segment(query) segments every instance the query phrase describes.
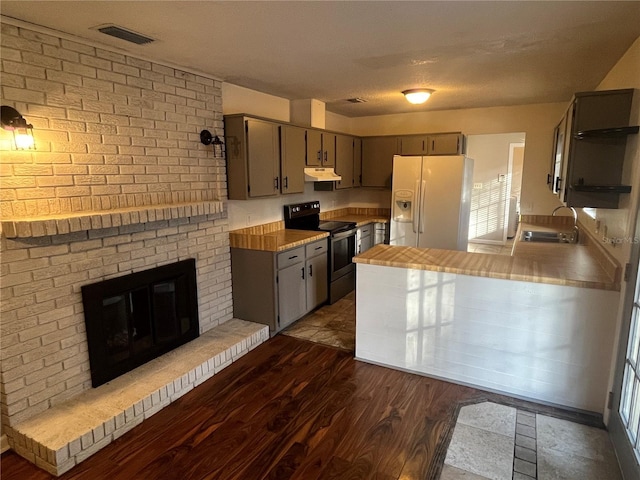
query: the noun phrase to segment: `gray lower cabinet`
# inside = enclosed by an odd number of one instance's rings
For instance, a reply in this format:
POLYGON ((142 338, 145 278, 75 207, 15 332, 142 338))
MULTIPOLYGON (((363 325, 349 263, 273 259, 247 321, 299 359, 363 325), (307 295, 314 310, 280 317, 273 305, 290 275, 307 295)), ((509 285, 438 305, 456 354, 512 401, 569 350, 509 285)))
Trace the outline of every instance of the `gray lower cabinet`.
POLYGON ((356 235, 356 253, 359 254, 364 252, 372 247, 373 247, 375 235, 374 234, 374 224, 369 224, 358 228, 356 235))
POLYGON ((389 223, 376 223, 374 233, 374 245, 383 244, 389 244, 389 223))
POLYGON ((328 296, 327 263, 327 239, 281 252, 276 252, 231 248, 234 317, 268 325, 272 334, 277 332, 294 322, 327 300, 328 296))
POLYGON ((306 268, 306 312, 310 311, 322 304, 328 299, 328 264, 326 240, 321 242, 317 242, 307 246, 306 253, 306 260, 305 264, 306 268))
POLYGON ((281 269, 279 268, 277 273, 278 293, 278 329, 284 328, 303 316, 306 312, 306 285, 305 264, 303 256, 299 262, 281 269))

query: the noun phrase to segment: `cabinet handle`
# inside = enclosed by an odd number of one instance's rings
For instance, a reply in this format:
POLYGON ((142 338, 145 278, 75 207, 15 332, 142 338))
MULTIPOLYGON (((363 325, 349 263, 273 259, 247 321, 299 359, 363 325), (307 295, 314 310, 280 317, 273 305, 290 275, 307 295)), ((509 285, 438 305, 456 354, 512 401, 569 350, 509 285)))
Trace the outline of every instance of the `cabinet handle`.
POLYGON ((309 275, 311 278, 313 274, 312 273, 312 265, 309 265, 309 275))
POLYGON ((324 162, 327 162, 328 158, 328 151, 325 150, 324 153, 324 162))
POLYGON ((294 259, 298 257, 299 256, 295 255, 288 258, 290 260, 294 259))
POLYGON ((302 275, 302 279, 305 279, 305 269, 303 266, 301 269, 302 275))
POLYGON ((314 250, 319 250, 323 248, 322 246, 318 246, 314 248, 316 249, 314 250))
POLYGON ((317 153, 317 160, 321 162, 322 162, 322 152, 320 149, 317 153))
POLYGON ((456 151, 457 153, 461 153, 460 150, 460 138, 458 135, 457 142, 457 146, 456 151))
POLYGON ((552 176, 551 174, 547 174, 547 185, 551 183, 552 181, 552 176))
POLYGON ((432 149, 431 147, 432 152, 435 151, 435 140, 432 140, 432 149))
POLYGON ((562 180, 559 176, 558 178, 557 176, 555 184, 555 189, 556 191, 560 191, 560 186, 562 182, 562 180))
POLYGON ((274 189, 277 190, 279 189, 279 179, 280 178, 276 177, 274 179, 274 189))
POLYGON ((288 176, 285 176, 284 181, 284 188, 287 189, 288 189, 288 176))

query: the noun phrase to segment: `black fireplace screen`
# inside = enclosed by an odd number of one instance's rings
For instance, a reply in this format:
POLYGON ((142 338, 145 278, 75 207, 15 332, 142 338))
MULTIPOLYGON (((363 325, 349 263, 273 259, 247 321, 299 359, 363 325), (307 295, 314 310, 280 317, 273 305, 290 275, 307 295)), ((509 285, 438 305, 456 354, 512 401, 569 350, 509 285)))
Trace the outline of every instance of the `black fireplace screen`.
POLYGON ((96 387, 199 336, 196 282, 195 259, 188 259, 183 261, 81 287, 82 293, 91 367, 92 385, 96 387))

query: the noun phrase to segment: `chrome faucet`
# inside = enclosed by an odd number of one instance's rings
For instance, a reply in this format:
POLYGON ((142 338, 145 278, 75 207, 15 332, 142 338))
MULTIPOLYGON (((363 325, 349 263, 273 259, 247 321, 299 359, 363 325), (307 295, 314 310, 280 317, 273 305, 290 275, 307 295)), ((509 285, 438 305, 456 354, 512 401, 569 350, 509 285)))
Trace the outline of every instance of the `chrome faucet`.
POLYGON ((552 213, 552 216, 556 216, 556 212, 561 209, 566 208, 570 209, 572 211, 574 220, 574 229, 578 231, 577 222, 577 213, 576 208, 562 205, 555 208, 552 213))

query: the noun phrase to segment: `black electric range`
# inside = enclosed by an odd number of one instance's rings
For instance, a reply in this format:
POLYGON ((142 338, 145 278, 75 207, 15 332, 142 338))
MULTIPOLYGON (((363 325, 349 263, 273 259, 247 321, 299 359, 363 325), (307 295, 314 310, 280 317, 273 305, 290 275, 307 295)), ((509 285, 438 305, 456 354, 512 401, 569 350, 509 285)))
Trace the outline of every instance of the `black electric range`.
POLYGON ((329 233, 328 258, 328 279, 329 303, 332 304, 355 289, 355 266, 351 260, 355 254, 357 228, 355 222, 325 221, 320 221, 320 201, 284 205, 284 220, 286 229, 324 231, 329 233))

